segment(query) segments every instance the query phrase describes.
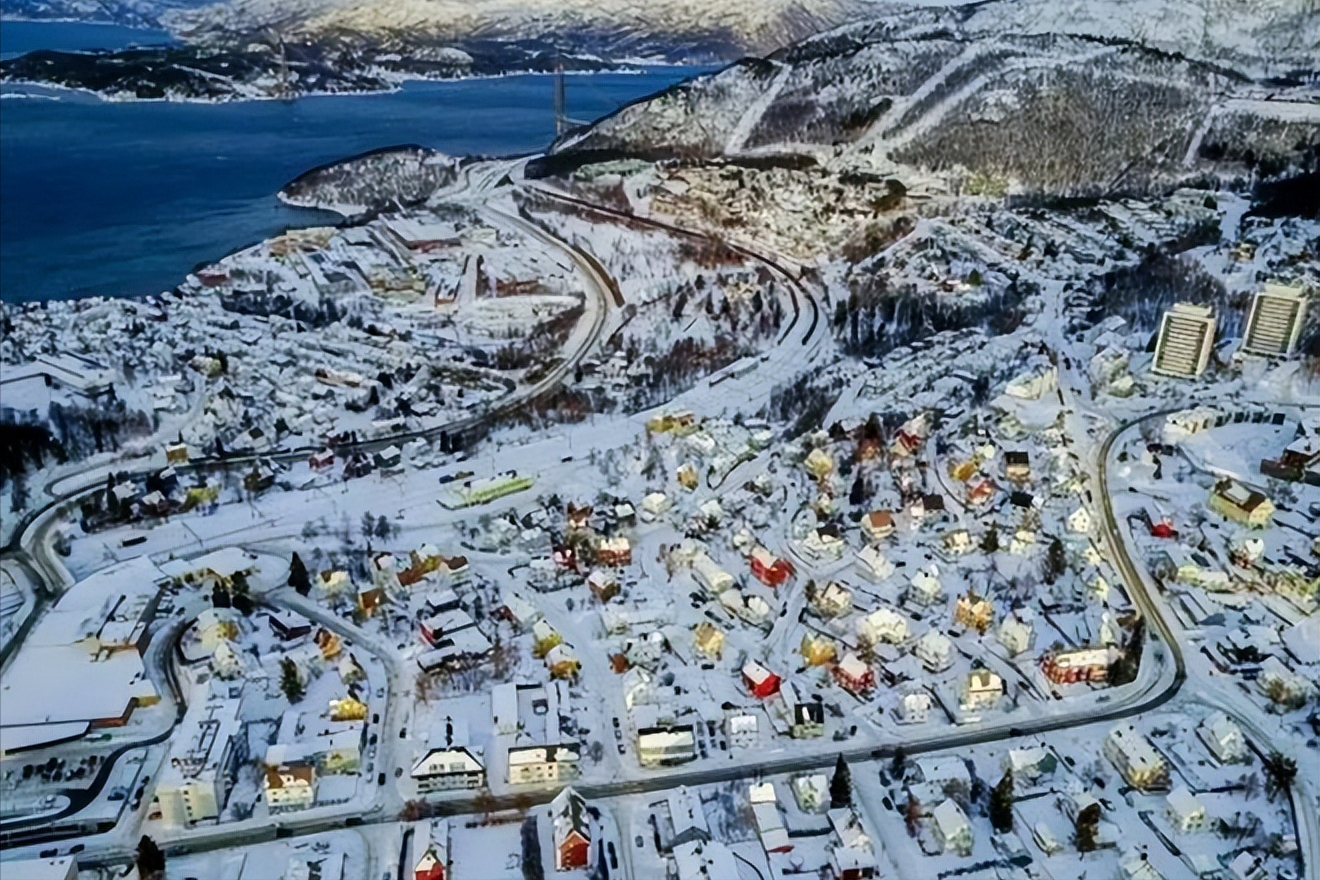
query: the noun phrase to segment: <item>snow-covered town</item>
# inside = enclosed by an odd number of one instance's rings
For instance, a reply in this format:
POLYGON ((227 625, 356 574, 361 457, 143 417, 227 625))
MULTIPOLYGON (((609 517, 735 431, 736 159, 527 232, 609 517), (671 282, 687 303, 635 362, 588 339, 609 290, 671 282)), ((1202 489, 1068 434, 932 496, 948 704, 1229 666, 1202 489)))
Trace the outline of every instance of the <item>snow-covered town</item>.
MULTIPOLYGON (((343 212, 342 224, 291 230, 199 268, 162 296, 3 305, 0 394, 8 439, 0 490, 0 876, 21 879, 383 880, 1000 878, 1004 880, 1299 880, 1318 876, 1320 824, 1320 222, 1275 206, 1231 177, 1229 113, 1254 114, 1273 145, 1319 125, 1313 91, 1284 94, 1297 108, 1218 93, 1197 136, 1216 144, 1193 181, 1157 168, 1141 192, 1044 200, 1021 169, 992 174, 922 158, 957 101, 990 101, 950 54, 932 59, 897 41, 896 108, 875 120, 802 123, 774 109, 837 68, 864 63, 825 40, 759 74, 739 65, 564 137, 543 157, 438 162, 422 199, 347 206, 332 188, 301 187, 300 202, 343 212), (626 146, 655 129, 687 148, 660 160, 626 146)), ((387 172, 381 158, 343 165, 336 179, 387 172)), ((381 191, 418 184, 412 161, 400 163, 381 191)))

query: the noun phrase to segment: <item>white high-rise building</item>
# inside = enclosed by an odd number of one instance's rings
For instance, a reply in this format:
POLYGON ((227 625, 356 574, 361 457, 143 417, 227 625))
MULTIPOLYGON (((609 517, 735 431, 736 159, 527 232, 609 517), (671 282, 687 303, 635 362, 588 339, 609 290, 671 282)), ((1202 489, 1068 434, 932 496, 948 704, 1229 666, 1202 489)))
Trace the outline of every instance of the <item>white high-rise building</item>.
POLYGON ((1163 315, 1156 347, 1153 371, 1163 375, 1178 377, 1190 377, 1199 376, 1207 366, 1216 328, 1216 320, 1212 308, 1188 303, 1178 303, 1163 315))
POLYGON ((1273 356, 1286 356, 1291 354, 1297 342, 1305 317, 1307 298, 1300 287, 1266 283, 1264 290, 1257 292, 1253 298, 1247 322, 1243 347, 1245 351, 1254 354, 1273 356))

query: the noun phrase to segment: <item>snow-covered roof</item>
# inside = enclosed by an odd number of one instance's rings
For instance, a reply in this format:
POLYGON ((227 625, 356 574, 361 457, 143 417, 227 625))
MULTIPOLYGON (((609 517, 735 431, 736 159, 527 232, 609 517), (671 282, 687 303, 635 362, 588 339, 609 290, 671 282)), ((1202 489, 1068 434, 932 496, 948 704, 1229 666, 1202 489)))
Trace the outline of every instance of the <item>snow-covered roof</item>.
POLYGON ((434 748, 416 762, 409 773, 414 779, 455 774, 465 774, 483 771, 483 763, 466 747, 434 748))
POLYGON ((1189 817, 1199 813, 1204 813, 1205 808, 1185 786, 1179 785, 1166 795, 1166 801, 1169 807, 1178 815, 1182 817, 1189 817))
POLYGON ((932 810, 932 819, 938 827, 943 838, 947 840, 953 838, 971 827, 965 814, 955 801, 947 798, 932 810))

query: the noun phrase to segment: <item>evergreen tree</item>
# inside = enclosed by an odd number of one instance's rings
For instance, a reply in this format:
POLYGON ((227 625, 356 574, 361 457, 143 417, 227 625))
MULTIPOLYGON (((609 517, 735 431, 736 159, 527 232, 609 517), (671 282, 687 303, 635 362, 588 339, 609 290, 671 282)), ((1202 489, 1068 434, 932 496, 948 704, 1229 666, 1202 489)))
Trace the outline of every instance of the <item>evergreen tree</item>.
POLYGON ((305 688, 299 676, 297 668, 293 661, 287 657, 280 661, 281 673, 281 688, 286 696, 290 703, 296 703, 302 700, 305 693, 305 688))
POLYGON ((859 471, 852 485, 849 500, 850 504, 855 507, 861 505, 865 500, 865 484, 859 471))
POLYGON ((1000 781, 991 792, 989 804, 989 817, 992 825, 997 832, 1006 833, 1012 831, 1013 823, 1014 780, 1010 772, 1006 772, 1000 781))
POLYGON ((120 504, 118 499, 114 492, 115 482, 113 474, 107 475, 107 484, 105 492, 106 496, 106 511, 113 517, 118 517, 120 510, 120 504))
POLYGON ((230 594, 218 583, 213 586, 212 598, 213 607, 218 608, 228 608, 232 606, 230 594))
POLYGON ((890 770, 890 775, 896 780, 904 779, 906 767, 906 752, 903 746, 900 745, 896 747, 892 760, 890 770))
POLYGON ((850 768, 840 753, 837 760, 834 773, 830 781, 830 789, 831 809, 835 809, 852 806, 852 789, 850 768))
POLYGON ((165 857, 159 846, 149 837, 143 834, 138 845, 136 855, 136 866, 140 877, 144 880, 159 880, 164 877, 165 867, 165 857))
POLYGON ((305 596, 309 594, 311 587, 309 576, 305 565, 298 554, 294 552, 291 559, 289 577, 287 583, 301 595, 305 596))
POLYGON ((984 534, 981 542, 980 549, 985 553, 989 554, 997 552, 1000 548, 998 529, 996 524, 992 522, 984 534))
POLYGON ((1293 783, 1297 773, 1297 765, 1295 759, 1283 755, 1277 751, 1273 751, 1264 761, 1264 768, 1266 775, 1266 790, 1271 801, 1280 793, 1286 794, 1293 783))
POLYGON ((1075 822, 1075 844, 1079 852, 1088 853, 1096 850, 1098 845, 1096 837, 1101 814, 1099 802, 1088 805, 1077 814, 1075 822))
POLYGON ((1043 577, 1046 583, 1052 585, 1065 573, 1067 566, 1066 552, 1062 542, 1059 538, 1055 536, 1048 547, 1044 563, 1043 577))

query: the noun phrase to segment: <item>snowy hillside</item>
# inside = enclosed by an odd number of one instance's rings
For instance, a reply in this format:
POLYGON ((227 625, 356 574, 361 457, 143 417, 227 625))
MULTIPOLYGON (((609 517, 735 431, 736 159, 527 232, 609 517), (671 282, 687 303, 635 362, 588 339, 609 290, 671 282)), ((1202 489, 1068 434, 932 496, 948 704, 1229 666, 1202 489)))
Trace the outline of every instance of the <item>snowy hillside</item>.
POLYGON ((618 58, 633 52, 653 51, 656 43, 682 44, 720 56, 749 52, 764 53, 857 17, 869 4, 855 0, 758 0, 754 3, 709 3, 698 0, 655 0, 646 4, 627 0, 367 0, 230 0, 207 7, 180 12, 169 17, 169 26, 182 35, 195 38, 219 38, 268 28, 298 37, 352 36, 369 40, 402 40, 408 42, 478 38, 512 39, 562 37, 565 44, 579 50, 591 45, 618 58))
POLYGON ((118 24, 131 27, 159 27, 162 13, 172 9, 202 5, 206 0, 0 0, 0 16, 13 19, 48 20, 70 20, 118 24))
MULTIPOLYGON (((694 159, 791 152, 825 163, 883 170, 897 164, 947 171, 958 169, 1031 191, 1081 196, 1144 191, 1150 183, 1243 165, 1270 175, 1302 161, 1320 123, 1316 91, 1305 86, 1306 66, 1287 68, 1294 81, 1263 80, 1265 65, 1227 60, 1260 51, 1274 30, 1262 3, 1262 18, 1243 17, 1234 42, 1217 42, 1207 27, 1185 54, 1108 34, 1071 36, 995 29, 1063 26, 1065 22, 1028 18, 1029 4, 1007 4, 918 10, 825 33, 763 60, 748 60, 626 108, 589 129, 571 135, 555 148, 563 158, 621 153, 694 159), (1214 63, 1192 57, 1209 46, 1214 63)), ((1142 22, 1128 19, 1122 26, 1135 35, 1142 22)), ((1273 55, 1274 74, 1281 74, 1282 53, 1273 55)), ((1088 27, 1110 19, 1079 18, 1088 27)), ((1167 13, 1175 4, 1146 6, 1167 13)), ((1320 23, 1320 13, 1310 13, 1306 23, 1320 23)))

